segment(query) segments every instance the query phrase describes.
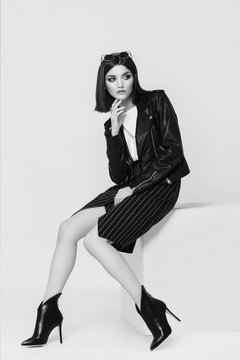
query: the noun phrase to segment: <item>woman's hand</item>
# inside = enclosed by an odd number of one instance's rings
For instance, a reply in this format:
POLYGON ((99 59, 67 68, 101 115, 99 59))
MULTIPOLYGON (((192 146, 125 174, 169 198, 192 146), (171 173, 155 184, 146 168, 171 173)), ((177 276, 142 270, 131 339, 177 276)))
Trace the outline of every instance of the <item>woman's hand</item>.
POLYGON ((115 196, 114 201, 114 205, 116 205, 120 203, 123 199, 131 195, 132 195, 134 188, 130 188, 129 186, 122 188, 118 190, 117 194, 115 196))
POLYGON ((119 116, 120 115, 123 113, 125 106, 119 107, 118 107, 120 104, 122 100, 120 99, 116 99, 113 103, 111 107, 111 116, 110 114, 111 122, 111 128, 112 136, 117 135, 119 132, 120 126, 121 126, 123 121, 123 117, 119 116))

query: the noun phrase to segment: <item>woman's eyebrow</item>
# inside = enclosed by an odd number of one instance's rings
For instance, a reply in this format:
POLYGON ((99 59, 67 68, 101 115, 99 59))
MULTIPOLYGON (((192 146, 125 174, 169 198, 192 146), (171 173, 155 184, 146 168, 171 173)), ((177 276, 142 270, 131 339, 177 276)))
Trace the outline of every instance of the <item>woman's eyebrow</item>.
MULTIPOLYGON (((107 77, 115 77, 115 75, 107 75, 107 77)), ((130 73, 130 71, 128 71, 123 74, 121 75, 127 75, 125 74, 130 73)))

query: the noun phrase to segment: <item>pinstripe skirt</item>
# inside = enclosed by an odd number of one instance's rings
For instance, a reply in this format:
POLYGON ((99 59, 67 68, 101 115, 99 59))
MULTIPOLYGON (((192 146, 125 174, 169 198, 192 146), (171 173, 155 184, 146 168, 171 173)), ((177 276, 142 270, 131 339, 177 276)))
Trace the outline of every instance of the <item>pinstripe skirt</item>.
MULTIPOLYGON (((180 179, 170 184, 163 182, 158 183, 138 194, 133 194, 125 198, 118 204, 114 206, 114 199, 119 189, 119 185, 115 185, 100 194, 77 211, 72 216, 84 209, 100 206, 105 206, 106 213, 98 218, 97 224, 98 226, 98 235, 108 240, 111 245, 119 251, 127 253, 132 253, 134 249, 137 239, 147 232, 152 226, 156 224, 167 215, 176 203, 179 195, 181 183, 181 179, 180 179)), ((121 187, 128 186, 128 182, 124 182, 121 187)))

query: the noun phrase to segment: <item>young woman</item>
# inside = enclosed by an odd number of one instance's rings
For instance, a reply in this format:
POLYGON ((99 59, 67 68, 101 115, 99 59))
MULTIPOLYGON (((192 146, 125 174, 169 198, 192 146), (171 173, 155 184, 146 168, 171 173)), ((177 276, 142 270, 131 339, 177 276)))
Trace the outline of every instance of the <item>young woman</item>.
POLYGON ((58 307, 58 299, 75 263, 78 239, 84 238, 84 245, 88 252, 98 260, 111 276, 121 284, 133 299, 137 313, 141 316, 153 335, 153 339, 150 348, 152 350, 162 343, 171 333, 171 328, 166 317, 166 310, 179 320, 167 307, 164 302, 151 296, 138 280, 120 252, 132 253, 137 239, 163 218, 174 207, 179 195, 181 178, 187 175, 190 171, 184 155, 177 117, 171 103, 164 90, 145 91, 139 84, 137 68, 129 51, 102 55, 98 72, 96 88, 96 105, 95 110, 101 112, 110 112, 110 118, 104 123, 108 162, 108 166, 110 177, 115 184, 100 194, 60 224, 56 247, 51 265, 48 282, 43 300, 38 307, 35 328, 32 337, 22 342, 22 346, 39 346, 46 344, 50 333, 55 327, 59 327, 60 342, 62 342, 62 334, 61 329, 63 317, 58 307))

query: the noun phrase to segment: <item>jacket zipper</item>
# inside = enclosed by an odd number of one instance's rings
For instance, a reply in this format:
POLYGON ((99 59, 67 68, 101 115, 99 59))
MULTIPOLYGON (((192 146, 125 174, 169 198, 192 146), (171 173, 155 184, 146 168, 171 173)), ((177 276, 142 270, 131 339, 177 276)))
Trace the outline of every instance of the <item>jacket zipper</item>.
POLYGON ((152 178, 157 172, 156 170, 151 176, 150 178, 145 180, 134 188, 137 188, 143 184, 144 183, 152 179, 152 178))
POLYGON ((152 127, 150 130, 153 146, 156 157, 158 156, 155 145, 152 131, 152 127))

